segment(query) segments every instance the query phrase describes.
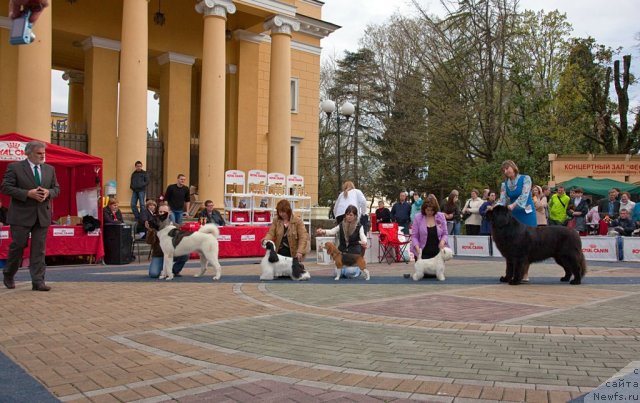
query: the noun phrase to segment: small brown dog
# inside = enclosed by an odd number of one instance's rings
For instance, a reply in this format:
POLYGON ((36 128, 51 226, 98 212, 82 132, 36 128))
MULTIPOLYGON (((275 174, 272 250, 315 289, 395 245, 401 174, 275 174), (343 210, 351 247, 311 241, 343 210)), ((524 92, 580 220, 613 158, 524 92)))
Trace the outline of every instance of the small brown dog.
POLYGON ((352 254, 342 253, 333 242, 326 242, 324 246, 327 252, 335 262, 336 270, 335 269, 336 276, 333 280, 339 280, 341 275, 341 269, 345 266, 358 266, 363 273, 365 280, 370 280, 370 274, 366 266, 366 262, 363 256, 356 254, 352 254))

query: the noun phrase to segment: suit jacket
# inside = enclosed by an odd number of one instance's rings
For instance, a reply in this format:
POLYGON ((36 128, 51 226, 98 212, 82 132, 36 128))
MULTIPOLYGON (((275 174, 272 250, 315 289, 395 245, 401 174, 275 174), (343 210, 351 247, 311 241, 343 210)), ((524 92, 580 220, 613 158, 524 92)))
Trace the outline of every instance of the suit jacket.
MULTIPOLYGON (((600 200, 598 204, 598 211, 600 214, 601 218, 602 218, 607 215, 609 215, 608 210, 609 200, 610 199, 607 198, 600 200)), ((615 201, 614 202, 614 214, 610 217, 613 219, 617 218, 619 214, 620 204, 621 203, 617 200, 615 201)))
POLYGON ((60 191, 54 168, 46 163, 41 165, 41 187, 49 190, 49 197, 41 203, 27 196, 28 191, 37 187, 33 172, 27 159, 9 164, 3 178, 2 188, 2 192, 10 196, 11 200, 7 216, 7 223, 11 225, 32 226, 38 222, 40 226, 45 227, 51 225, 51 199, 57 197, 60 191))

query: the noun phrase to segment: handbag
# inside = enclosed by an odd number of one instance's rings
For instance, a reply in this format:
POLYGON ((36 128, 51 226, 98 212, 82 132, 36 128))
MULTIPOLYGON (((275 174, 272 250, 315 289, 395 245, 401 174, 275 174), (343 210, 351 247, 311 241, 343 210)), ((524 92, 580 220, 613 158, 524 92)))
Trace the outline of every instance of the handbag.
MULTIPOLYGON (((467 212, 462 215, 462 220, 465 221, 470 217, 472 213, 468 212, 467 212)), ((467 204, 466 208, 470 208, 470 199, 467 204)))
POLYGON ((571 229, 575 229, 576 227, 577 222, 575 217, 571 219, 566 223, 567 228, 571 229))

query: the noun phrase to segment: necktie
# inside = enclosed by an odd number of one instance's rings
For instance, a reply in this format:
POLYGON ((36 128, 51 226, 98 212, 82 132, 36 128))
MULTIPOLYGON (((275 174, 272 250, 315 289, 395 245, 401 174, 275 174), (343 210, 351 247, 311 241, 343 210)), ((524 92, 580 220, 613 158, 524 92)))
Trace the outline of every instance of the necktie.
POLYGON ((117 217, 116 212, 113 212, 113 217, 114 221, 118 221, 117 217))
POLYGON ((39 171, 39 167, 38 165, 34 165, 34 175, 36 184, 39 186, 41 185, 41 179, 39 171))

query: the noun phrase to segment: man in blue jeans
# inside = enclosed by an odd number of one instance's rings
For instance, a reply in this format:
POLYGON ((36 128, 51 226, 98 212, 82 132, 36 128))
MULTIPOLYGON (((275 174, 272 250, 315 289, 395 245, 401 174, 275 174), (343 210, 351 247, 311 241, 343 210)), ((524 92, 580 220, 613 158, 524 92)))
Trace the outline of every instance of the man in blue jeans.
POLYGON ((190 197, 189 188, 186 184, 186 176, 180 173, 177 177, 177 183, 168 186, 165 193, 165 200, 168 204, 173 214, 173 221, 177 224, 181 224, 183 215, 184 213, 189 211, 190 201, 190 197))
MULTIPOLYGON (((159 243, 159 239, 154 229, 150 228, 148 222, 144 222, 147 230, 146 242, 151 245, 152 256, 149 268, 149 277, 154 278, 158 278, 163 269, 164 259, 164 255, 159 243)), ((182 256, 174 256, 172 271, 175 277, 181 277, 180 273, 186 263, 189 259, 189 255, 182 256)), ((156 214, 170 213, 170 209, 166 203, 161 203, 156 214)))
POLYGON ((131 204, 131 208, 136 221, 139 219, 140 211, 144 210, 146 188, 149 183, 149 178, 147 172, 142 169, 143 165, 141 161, 135 161, 135 169, 131 176, 130 187, 132 191, 131 204), (138 209, 138 203, 140 207, 138 209))

